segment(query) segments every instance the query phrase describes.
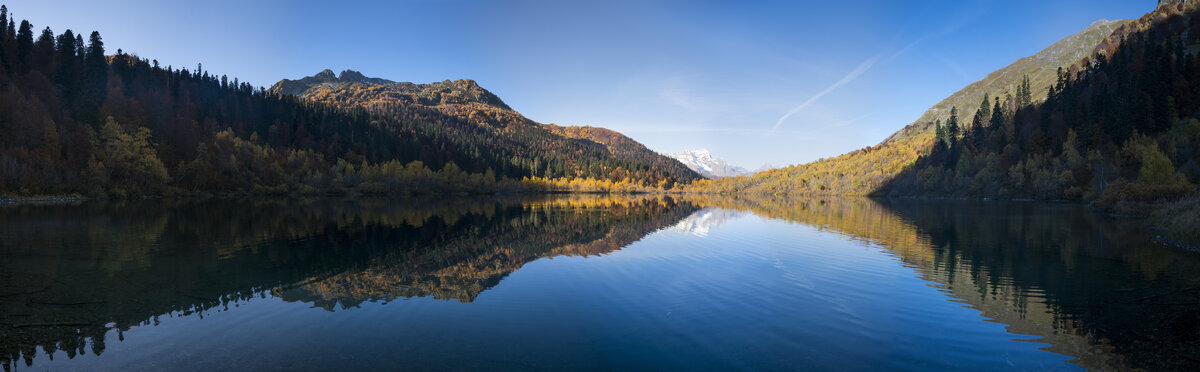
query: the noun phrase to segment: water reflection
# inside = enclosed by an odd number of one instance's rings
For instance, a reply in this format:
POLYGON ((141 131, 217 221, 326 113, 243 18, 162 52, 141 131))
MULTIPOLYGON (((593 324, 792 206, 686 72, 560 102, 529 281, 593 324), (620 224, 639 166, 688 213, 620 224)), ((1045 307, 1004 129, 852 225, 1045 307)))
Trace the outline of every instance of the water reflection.
POLYGON ((987 319, 1007 325, 1008 332, 1051 345, 1046 350, 1073 357, 1072 363, 1093 370, 1124 370, 1138 368, 1154 370, 1200 370, 1200 254, 1157 244, 1150 239, 1155 235, 1137 220, 1115 219, 1078 205, 984 202, 945 202, 857 199, 777 199, 705 198, 690 200, 698 205, 743 211, 804 224, 882 247, 919 271, 923 279, 936 283, 954 298, 981 312, 987 319))
MULTIPOLYGON (((863 364, 888 369, 921 369, 934 365, 993 368, 995 360, 952 349, 959 344, 1001 348, 974 317, 947 329, 964 330, 908 349, 894 346, 938 325, 924 310, 945 315, 950 304, 923 285, 928 283, 1008 330, 997 337, 1036 341, 1085 369, 1200 369, 1200 255, 1155 244, 1139 221, 1113 219, 1078 206, 1022 203, 925 202, 858 199, 776 199, 574 196, 545 198, 363 199, 188 200, 8 206, 0 207, 0 361, 8 371, 44 358, 104 353, 107 337, 122 340, 133 326, 159 324, 160 318, 229 312, 259 296, 310 305, 342 316, 344 309, 414 297, 441 299, 455 315, 447 318, 413 316, 412 321, 443 321, 429 334, 458 333, 458 338, 405 340, 465 358, 457 348, 474 341, 473 366, 490 367, 511 362, 576 367, 600 361, 622 367, 612 356, 622 356, 668 369, 698 365, 778 368, 796 354, 841 364, 854 357, 863 364), (569 290, 508 275, 543 257, 604 255, 644 239, 643 250, 559 265, 589 272, 569 290), (533 301, 526 306, 508 308, 482 300, 509 277, 507 301, 533 301), (797 226, 745 217, 752 214, 816 227, 819 236, 797 226), (502 323, 487 333, 449 322, 502 323), (539 350, 543 358, 496 360, 496 354, 515 355, 539 350), (496 335, 541 339, 541 350, 496 335), (849 251, 867 246, 885 261, 849 251), (874 345, 870 361, 860 353, 863 344, 874 345), (944 350, 949 360, 925 365, 944 350), (673 361, 655 349, 678 350, 673 361), (906 281, 905 286, 885 287, 881 281, 906 281), (886 312, 918 309, 916 315, 886 312), (927 282, 911 279, 913 269, 927 282), (566 330, 540 329, 550 323, 566 330), (890 322, 909 321, 908 329, 890 322), (726 222, 738 228, 721 232, 726 222)), ((371 337, 349 335, 337 341, 373 353, 371 337)), ((349 320, 345 332, 364 332, 382 317, 349 320)), ((569 278, 561 271, 541 270, 543 283, 569 278)), ((299 329, 302 323, 293 318, 283 323, 299 329)))
POLYGON ((659 229, 671 226, 697 209, 668 197, 625 197, 578 196, 542 199, 485 198, 379 200, 289 199, 244 201, 153 201, 10 206, 0 208, 0 329, 0 360, 8 372, 21 360, 30 367, 39 347, 52 359, 61 350, 69 359, 83 353, 102 354, 108 335, 124 340, 124 332, 133 326, 158 323, 160 316, 203 316, 208 309, 226 310, 254 297, 277 296, 288 301, 304 301, 329 310, 356 306, 365 301, 382 301, 415 296, 470 302, 526 263, 543 257, 597 255, 617 250, 659 229))

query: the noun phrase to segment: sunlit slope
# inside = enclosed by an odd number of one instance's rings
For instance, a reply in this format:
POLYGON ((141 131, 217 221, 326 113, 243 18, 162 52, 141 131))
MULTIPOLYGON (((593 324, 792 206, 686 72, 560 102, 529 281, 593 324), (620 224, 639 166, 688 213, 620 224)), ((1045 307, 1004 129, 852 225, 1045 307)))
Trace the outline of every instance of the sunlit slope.
POLYGON ((666 188, 701 177, 679 162, 650 150, 636 141, 620 133, 602 128, 566 126, 539 123, 524 116, 473 80, 465 79, 419 84, 366 77, 355 71, 344 71, 336 76, 328 69, 315 75, 296 80, 282 80, 267 91, 272 94, 297 96, 304 100, 352 111, 357 110, 384 116, 426 123, 414 129, 414 134, 434 134, 464 148, 480 162, 502 169, 501 174, 551 179, 588 179, 666 188))
POLYGON ((749 178, 726 179, 714 182, 700 182, 697 189, 721 192, 745 191, 772 194, 833 194, 864 195, 870 193, 909 165, 932 144, 935 133, 934 121, 948 119, 951 107, 957 107, 960 120, 970 120, 985 94, 1003 99, 1006 94, 1013 94, 1025 75, 1029 77, 1034 101, 1042 100, 1050 86, 1056 82, 1058 67, 1067 68, 1090 56, 1099 49, 1115 43, 1113 32, 1131 21, 1126 20, 1110 21, 1100 20, 1084 30, 1059 41, 1032 56, 1021 59, 956 92, 927 110, 920 118, 895 133, 877 145, 857 150, 835 157, 798 165, 760 172, 749 178))

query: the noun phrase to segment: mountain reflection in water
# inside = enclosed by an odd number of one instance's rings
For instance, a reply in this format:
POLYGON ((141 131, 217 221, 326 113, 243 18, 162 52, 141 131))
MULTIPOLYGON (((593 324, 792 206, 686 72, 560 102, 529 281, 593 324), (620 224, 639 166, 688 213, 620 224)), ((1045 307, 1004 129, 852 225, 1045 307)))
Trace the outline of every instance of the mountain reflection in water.
POLYGON ((857 199, 707 198, 693 200, 698 205, 751 212, 763 216, 797 222, 880 246, 918 270, 923 278, 944 289, 948 295, 981 312, 984 317, 1006 325, 1011 334, 1037 336, 1028 339, 1051 344, 1049 351, 1073 357, 1072 363, 1093 370, 1123 370, 1135 368, 1178 370, 1200 370, 1200 254, 1156 243, 1150 238, 1157 234, 1135 219, 1117 219, 1079 205, 1036 203, 857 199))
MULTIPOLYGON (((620 343, 744 342, 757 350, 712 346, 704 355, 729 352, 718 360, 750 358, 766 364, 731 364, 750 369, 773 369, 796 362, 770 351, 824 343, 855 348, 865 336, 905 339, 928 329, 876 328, 895 319, 917 321, 923 314, 889 314, 905 303, 883 297, 881 277, 837 270, 831 261, 823 271, 784 273, 843 282, 847 285, 803 288, 768 271, 741 277, 732 273, 766 258, 774 266, 823 265, 813 259, 854 260, 850 257, 796 255, 822 240, 779 240, 767 235, 810 234, 787 227, 800 227, 852 243, 844 248, 869 247, 896 258, 896 265, 949 297, 916 306, 932 310, 956 303, 977 310, 984 321, 1002 324, 1012 339, 1044 343, 1043 350, 1069 357, 1075 366, 1099 370, 1200 369, 1200 255, 1155 244, 1139 221, 1114 219, 1075 205, 984 202, 929 202, 859 199, 756 199, 679 196, 567 196, 536 198, 509 197, 377 199, 175 200, 1 206, 0 217, 0 357, 6 371, 84 355, 101 355, 112 339, 124 340, 131 329, 158 326, 162 318, 201 318, 267 298, 337 312, 400 299, 427 298, 453 301, 468 309, 522 266, 543 258, 608 256, 641 240, 652 249, 688 252, 690 243, 698 253, 680 256, 629 255, 605 265, 611 281, 573 293, 613 313, 611 318, 587 319, 600 327, 625 326, 644 329, 640 339, 604 339, 606 343, 557 345, 569 356, 584 348, 634 356, 638 351, 614 349, 620 343), (829 319, 802 297, 833 298, 869 295, 888 305, 874 314, 885 322, 857 318, 829 319), (687 277, 687 292, 663 292, 633 273, 654 268, 687 277), (767 327, 742 334, 709 335, 712 324, 734 325, 750 312, 774 314, 747 320, 767 327), (671 294, 683 294, 693 318, 642 318, 678 304, 671 294), (825 334, 812 340, 788 325, 830 323, 844 335, 825 334), (743 230, 720 233, 727 223, 743 230), (761 360, 763 351, 780 360, 761 360), (858 288, 866 294, 838 292, 858 288), (730 273, 710 270, 731 266, 730 273)), ((867 367, 910 369, 952 366, 975 369, 1003 369, 1003 365, 981 366, 955 360, 954 344, 940 344, 887 365, 859 359, 867 367), (928 365, 932 354, 950 360, 928 365)), ((477 366, 527 369, 534 365, 577 366, 560 360, 525 360, 529 355, 512 355, 513 360, 478 359, 477 366)), ((693 366, 660 354, 662 364, 641 366, 671 369, 693 366)), ((958 328, 983 333, 982 321, 973 318, 958 328)), ((826 356, 853 365, 852 352, 826 356)), ((449 333, 474 331, 445 324, 449 333)), ((949 340, 983 336, 947 334, 949 340)), ((546 290, 524 282, 526 292, 546 290)), ((896 291, 920 293, 920 288, 903 287, 896 291)), ((368 337, 342 343, 371 343, 368 337)), ((506 351, 520 345, 491 345, 506 351)), ((542 330, 549 341, 557 330, 542 330)))
POLYGON ((667 197, 613 197, 583 196, 554 198, 376 199, 254 200, 89 202, 76 205, 28 205, 0 207, 0 242, 0 355, 6 370, 22 357, 29 366, 39 346, 52 356, 60 349, 69 359, 84 353, 103 354, 109 329, 121 340, 129 327, 158 323, 159 316, 202 316, 207 309, 222 308, 257 297, 276 296, 288 301, 304 301, 329 310, 356 306, 362 302, 421 296, 469 302, 529 261, 544 257, 598 255, 614 251, 656 230, 669 226, 697 209, 667 197))

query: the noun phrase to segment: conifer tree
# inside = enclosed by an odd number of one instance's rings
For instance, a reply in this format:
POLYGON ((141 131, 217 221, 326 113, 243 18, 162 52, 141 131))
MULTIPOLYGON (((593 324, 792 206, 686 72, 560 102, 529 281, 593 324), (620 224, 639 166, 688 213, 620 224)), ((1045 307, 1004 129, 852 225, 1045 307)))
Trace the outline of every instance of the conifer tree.
POLYGON ((86 50, 84 42, 81 34, 75 34, 75 44, 74 42, 75 49, 75 54, 81 63, 86 57, 86 50))
POLYGON ((78 94, 78 72, 80 64, 76 46, 76 35, 69 29, 57 38, 57 61, 55 69, 54 78, 55 82, 63 87, 64 92, 62 96, 67 100, 66 105, 70 107, 71 101, 75 100, 78 94))
POLYGON ((8 39, 10 35, 7 30, 9 30, 7 9, 5 5, 0 5, 0 71, 7 72, 11 71, 11 64, 6 47, 8 39))
POLYGON ((52 30, 47 26, 41 33, 34 45, 33 67, 47 74, 49 74, 53 60, 55 49, 55 36, 52 30))
POLYGON ((32 61, 30 61, 33 47, 33 40, 32 25, 27 21, 23 20, 17 33, 16 43, 17 51, 17 62, 19 72, 26 72, 32 61))
POLYGON ((104 44, 100 35, 97 31, 93 31, 90 36, 84 63, 85 84, 81 105, 82 115, 81 119, 92 121, 98 124, 99 120, 98 114, 100 105, 104 100, 107 88, 108 70, 108 65, 104 49, 104 44))
POLYGON ((982 119, 986 121, 990 118, 992 114, 991 109, 991 105, 990 107, 991 102, 989 94, 985 93, 980 105, 979 112, 981 113, 982 119))
POLYGON ((1017 105, 1017 109, 1024 108, 1032 103, 1032 89, 1030 80, 1028 75, 1024 75, 1021 82, 1018 86, 1016 95, 1017 105))
POLYGON ((8 13, 6 5, 0 5, 0 42, 7 40, 8 34, 7 35, 8 23, 8 13))
POLYGON ((984 138, 984 130, 985 124, 991 116, 990 111, 991 111, 989 95, 985 93, 978 109, 977 109, 973 118, 970 130, 972 138, 973 144, 976 148, 982 147, 984 138))
POLYGON ((991 114, 989 122, 989 130, 995 131, 999 130, 1003 126, 1005 119, 1005 113, 1002 111, 999 97, 995 97, 995 103, 991 111, 991 114))
POLYGON ((952 145, 956 142, 959 135, 961 131, 958 121, 957 110, 956 106, 951 108, 950 116, 947 123, 947 134, 948 144, 952 145))
POLYGON ((937 143, 948 146, 949 142, 946 128, 942 124, 940 118, 935 121, 935 130, 937 143))

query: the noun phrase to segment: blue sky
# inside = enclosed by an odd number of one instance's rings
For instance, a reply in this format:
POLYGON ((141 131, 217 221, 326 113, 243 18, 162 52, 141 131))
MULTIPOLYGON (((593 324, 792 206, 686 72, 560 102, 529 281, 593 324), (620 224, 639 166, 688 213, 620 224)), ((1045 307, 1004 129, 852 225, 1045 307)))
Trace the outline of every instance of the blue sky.
POLYGON ((735 164, 756 168, 766 162, 778 166, 810 161, 875 144, 918 117, 927 108, 971 82, 1085 28, 1095 20, 1136 18, 1153 9, 1156 0, 812 1, 522 1, 418 0, 324 2, 255 0, 190 2, 109 0, 105 1, 1 0, 18 19, 29 19, 38 29, 100 31, 111 52, 118 48, 177 67, 203 63, 205 69, 266 87, 283 78, 299 78, 326 69, 352 69, 391 80, 421 82, 472 78, 529 118, 545 123, 600 126, 618 130, 659 152, 705 148, 735 164))

